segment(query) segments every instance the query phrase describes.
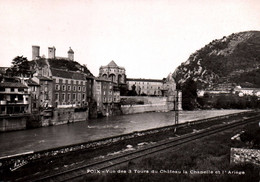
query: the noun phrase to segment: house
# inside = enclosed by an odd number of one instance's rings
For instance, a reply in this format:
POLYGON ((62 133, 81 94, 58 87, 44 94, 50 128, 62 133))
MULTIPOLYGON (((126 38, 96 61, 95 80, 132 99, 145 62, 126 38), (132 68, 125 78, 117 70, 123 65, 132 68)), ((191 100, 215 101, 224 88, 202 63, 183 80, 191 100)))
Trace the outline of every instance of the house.
POLYGON ((13 81, 8 81, 2 80, 0 84, 0 104, 1 106, 0 115, 4 115, 29 113, 30 112, 28 108, 29 108, 29 100, 28 87, 17 80, 14 79, 13 81))
POLYGON ((99 114, 106 115, 106 116, 111 115, 115 113, 115 110, 118 110, 120 106, 119 107, 120 99, 120 90, 115 82, 111 81, 110 79, 100 78, 95 78, 94 83, 94 89, 93 94, 94 92, 94 98, 97 103, 97 111, 99 114))

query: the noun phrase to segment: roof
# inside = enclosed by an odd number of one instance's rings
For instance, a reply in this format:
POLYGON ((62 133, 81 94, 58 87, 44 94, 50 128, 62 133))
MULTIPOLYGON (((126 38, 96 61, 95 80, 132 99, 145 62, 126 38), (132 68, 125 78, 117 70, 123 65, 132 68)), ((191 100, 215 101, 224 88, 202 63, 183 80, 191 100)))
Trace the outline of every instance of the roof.
POLYGON ((28 86, 40 86, 40 85, 31 79, 29 79, 27 80, 28 86))
POLYGON ((113 82, 111 80, 106 78, 100 77, 94 79, 97 81, 104 82, 113 82))
MULTIPOLYGON (((69 71, 57 69, 51 68, 52 76, 58 77, 71 79, 82 80, 86 80, 87 75, 86 77, 86 75, 82 73, 69 71)), ((88 78, 90 78, 89 76, 88 78)))
POLYGON ((0 83, 0 87, 11 88, 26 88, 28 87, 23 84, 19 82, 2 82, 4 83, 0 83))
POLYGON ((68 53, 74 53, 74 52, 71 48, 70 46, 68 53))
POLYGON ((123 67, 118 66, 113 60, 112 60, 109 64, 105 66, 101 66, 100 69, 107 68, 117 68, 125 70, 125 68, 123 67))
POLYGON ((106 66, 111 67, 118 67, 118 66, 113 60, 106 66))
POLYGON ((163 82, 163 80, 155 79, 148 79, 134 78, 127 78, 126 81, 133 81, 146 82, 163 82))
POLYGON ((52 81, 52 79, 44 76, 36 76, 38 79, 48 81, 52 81))

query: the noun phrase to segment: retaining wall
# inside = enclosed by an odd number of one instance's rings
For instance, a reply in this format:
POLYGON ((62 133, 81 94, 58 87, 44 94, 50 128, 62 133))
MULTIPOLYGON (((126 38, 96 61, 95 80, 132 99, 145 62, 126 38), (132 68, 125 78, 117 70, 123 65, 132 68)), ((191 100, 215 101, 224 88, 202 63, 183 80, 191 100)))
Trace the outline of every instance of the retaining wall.
POLYGON ((9 131, 18 130, 26 129, 26 123, 29 117, 29 114, 24 114, 22 115, 15 115, 1 116, 0 119, 0 130, 1 132, 5 131, 9 131))
POLYGON ((161 104, 166 102, 167 101, 167 97, 157 97, 141 96, 120 96, 121 99, 133 99, 138 102, 139 101, 143 101, 145 105, 146 104, 161 104))
POLYGON ((129 105, 121 106, 121 110, 123 114, 132 114, 136 113, 153 112, 167 112, 171 110, 170 104, 169 106, 167 103, 163 103, 165 104, 154 104, 138 105, 129 105))
POLYGON ((44 126, 56 125, 65 124, 81 121, 86 121, 88 117, 88 109, 87 111, 83 111, 75 112, 75 108, 57 108, 53 110, 51 116, 42 116, 41 121, 41 125, 44 126))
POLYGON ((122 96, 121 99, 133 99, 137 102, 141 101, 145 103, 142 105, 121 105, 121 108, 122 114, 131 114, 149 112, 167 112, 171 110, 173 110, 174 106, 173 102, 168 102, 168 101, 167 97, 152 97, 142 96, 144 97, 136 96, 122 96))

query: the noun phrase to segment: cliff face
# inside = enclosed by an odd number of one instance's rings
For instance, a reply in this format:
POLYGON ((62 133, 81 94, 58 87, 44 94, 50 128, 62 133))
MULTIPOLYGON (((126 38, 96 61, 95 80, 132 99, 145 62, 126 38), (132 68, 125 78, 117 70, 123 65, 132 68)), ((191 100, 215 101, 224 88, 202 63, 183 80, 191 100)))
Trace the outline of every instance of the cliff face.
POLYGON ((260 87, 260 68, 259 70, 260 62, 260 31, 248 31, 246 32, 242 32, 223 37, 222 39, 214 40, 199 50, 192 54, 190 56, 187 61, 181 64, 174 72, 173 77, 175 78, 176 82, 182 85, 189 79, 194 80, 197 84, 198 88, 204 89, 224 83, 230 83, 243 86, 250 87, 260 87))

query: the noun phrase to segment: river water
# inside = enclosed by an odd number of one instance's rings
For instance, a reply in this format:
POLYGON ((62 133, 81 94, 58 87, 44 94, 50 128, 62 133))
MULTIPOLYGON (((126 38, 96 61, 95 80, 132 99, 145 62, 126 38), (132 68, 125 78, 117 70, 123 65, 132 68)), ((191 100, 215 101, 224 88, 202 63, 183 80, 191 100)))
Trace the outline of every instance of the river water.
MULTIPOLYGON (((174 124, 175 116, 175 112, 169 112, 165 113, 159 112, 154 112, 148 113, 116 116, 95 119, 84 122, 80 122, 56 126, 45 127, 27 130, 0 133, 0 157, 31 151, 37 151, 61 146, 79 143, 122 134, 165 126, 174 124)), ((179 111, 179 123, 217 116, 239 112, 243 112, 245 110, 210 110, 204 111, 179 111)))

